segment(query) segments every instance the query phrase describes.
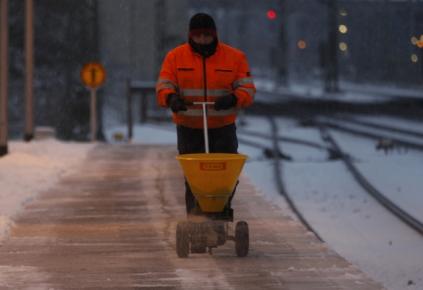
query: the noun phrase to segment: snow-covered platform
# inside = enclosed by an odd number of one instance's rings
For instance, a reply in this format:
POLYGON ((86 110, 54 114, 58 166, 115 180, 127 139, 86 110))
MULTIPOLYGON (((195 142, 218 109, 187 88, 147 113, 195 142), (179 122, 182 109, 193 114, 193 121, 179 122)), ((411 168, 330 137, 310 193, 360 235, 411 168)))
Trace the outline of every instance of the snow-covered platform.
POLYGON ((28 204, 17 218, 9 236, 0 245, 0 289, 97 289, 101 288, 120 289, 322 289, 382 289, 382 287, 368 278, 359 270, 322 243, 295 221, 283 215, 260 196, 246 178, 242 177, 234 200, 235 218, 248 221, 250 228, 250 252, 247 258, 237 258, 231 242, 215 250, 212 256, 205 254, 193 254, 187 259, 178 258, 175 251, 175 229, 178 220, 185 220, 183 176, 175 158, 174 146, 154 145, 97 145, 78 172, 65 177, 55 186, 28 204))

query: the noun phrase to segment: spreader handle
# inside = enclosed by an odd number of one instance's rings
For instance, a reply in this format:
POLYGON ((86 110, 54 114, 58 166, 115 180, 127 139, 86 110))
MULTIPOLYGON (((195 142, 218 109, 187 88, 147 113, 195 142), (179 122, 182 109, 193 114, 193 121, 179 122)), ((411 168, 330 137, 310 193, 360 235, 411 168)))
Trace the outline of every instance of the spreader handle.
POLYGON ((194 105, 200 105, 204 104, 209 105, 213 105, 216 103, 214 102, 193 102, 194 105))
POLYGON ((208 130, 207 117, 206 109, 206 105, 214 105, 215 102, 193 102, 194 105, 202 105, 203 117, 204 138, 205 146, 205 150, 207 154, 210 153, 209 150, 208 130))

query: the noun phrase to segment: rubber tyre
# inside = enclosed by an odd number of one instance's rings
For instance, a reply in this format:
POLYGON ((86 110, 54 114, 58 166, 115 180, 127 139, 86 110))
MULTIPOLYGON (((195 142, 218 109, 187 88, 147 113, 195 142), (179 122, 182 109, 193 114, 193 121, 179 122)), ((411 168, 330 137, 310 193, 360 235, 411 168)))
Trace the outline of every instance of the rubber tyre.
POLYGON ((185 222, 180 222, 177 224, 176 235, 176 251, 179 258, 187 258, 189 254, 189 231, 188 224, 185 222))
POLYGON ((249 231, 248 224, 244 221, 240 221, 236 223, 235 236, 235 247, 236 253, 238 257, 244 257, 248 255, 249 247, 249 231))

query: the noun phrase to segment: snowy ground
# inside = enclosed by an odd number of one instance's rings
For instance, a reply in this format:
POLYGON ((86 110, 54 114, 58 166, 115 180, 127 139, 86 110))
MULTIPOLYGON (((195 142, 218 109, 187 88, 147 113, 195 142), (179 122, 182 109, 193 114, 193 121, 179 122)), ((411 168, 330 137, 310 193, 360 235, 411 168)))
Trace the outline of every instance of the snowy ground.
MULTIPOLYGON (((382 207, 366 193, 362 189, 354 180, 340 161, 327 161, 327 153, 323 150, 282 142, 281 147, 284 153, 293 157, 294 162, 284 162, 282 171, 287 190, 305 217, 331 247, 353 263, 357 265, 371 277, 380 282, 388 289, 396 290, 403 289, 423 289, 423 238, 410 229, 382 207)), ((423 220, 421 209, 423 202, 420 189, 423 185, 422 170, 423 153, 414 151, 406 153, 395 153, 388 155, 375 151, 373 142, 337 132, 332 132, 341 146, 355 157, 357 166, 377 188, 406 210, 423 220)), ((252 156, 253 161, 249 163, 244 171, 264 193, 267 197, 284 209, 283 202, 272 181, 273 173, 272 162, 260 159, 260 150, 240 146, 240 150, 252 156)), ((285 137, 294 137, 319 143, 321 141, 317 130, 299 127, 292 120, 280 118, 278 122, 279 126, 279 134, 285 137)), ((249 118, 247 123, 248 129, 266 133, 270 128, 266 120, 249 118)), ((268 140, 248 138, 265 145, 268 140)), ((390 124, 395 124, 395 120, 384 119, 390 124)))
POLYGON ((76 167, 85 157, 88 151, 94 146, 93 144, 73 143, 67 143, 61 142, 51 139, 46 139, 27 143, 16 141, 9 142, 9 154, 0 159, 0 240, 6 233, 13 221, 13 216, 18 213, 22 206, 31 200, 39 193, 48 189, 61 177, 73 171, 76 167))
POLYGON ((338 141, 341 147, 355 157, 355 164, 362 173, 367 176, 370 182, 376 185, 379 189, 383 193, 396 204, 421 221, 423 221, 423 213, 422 209, 423 201, 423 194, 421 194, 423 171, 423 152, 419 152, 411 150, 407 151, 398 151, 394 150, 387 154, 383 153, 382 151, 376 152, 374 148, 375 143, 366 139, 357 138, 357 137, 335 131, 331 133, 338 141))

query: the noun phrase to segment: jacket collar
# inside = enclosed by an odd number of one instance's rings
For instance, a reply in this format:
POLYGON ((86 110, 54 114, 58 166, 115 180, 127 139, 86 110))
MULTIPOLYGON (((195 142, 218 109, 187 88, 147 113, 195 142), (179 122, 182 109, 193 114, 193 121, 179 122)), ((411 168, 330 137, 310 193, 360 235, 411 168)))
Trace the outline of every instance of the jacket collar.
POLYGON ((193 52, 200 55, 201 56, 206 58, 210 57, 216 53, 219 46, 219 42, 217 38, 215 38, 213 42, 211 44, 207 45, 201 45, 194 42, 193 42, 191 38, 190 38, 188 42, 188 44, 193 52))

